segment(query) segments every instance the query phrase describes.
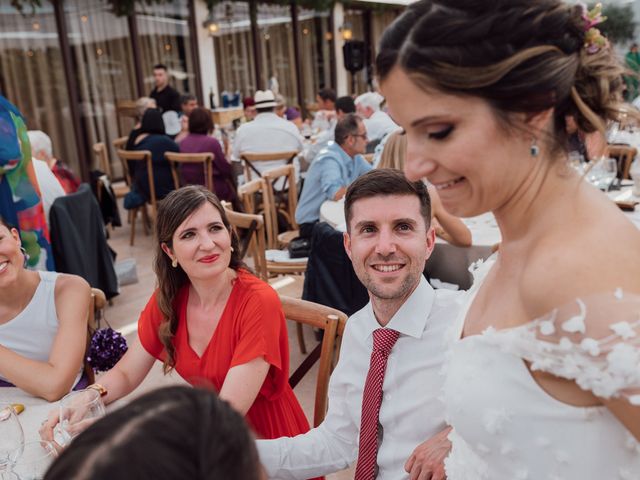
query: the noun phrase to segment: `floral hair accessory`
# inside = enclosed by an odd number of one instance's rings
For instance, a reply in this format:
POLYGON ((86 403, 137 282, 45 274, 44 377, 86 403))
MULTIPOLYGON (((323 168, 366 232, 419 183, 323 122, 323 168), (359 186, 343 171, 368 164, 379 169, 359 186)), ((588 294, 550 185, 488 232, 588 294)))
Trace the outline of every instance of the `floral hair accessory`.
POLYGON ((584 38, 584 46, 588 54, 593 54, 608 46, 608 41, 595 26, 605 21, 608 18, 602 15, 602 4, 598 2, 590 11, 583 3, 581 6, 583 10, 582 17, 584 24, 585 37, 584 38))

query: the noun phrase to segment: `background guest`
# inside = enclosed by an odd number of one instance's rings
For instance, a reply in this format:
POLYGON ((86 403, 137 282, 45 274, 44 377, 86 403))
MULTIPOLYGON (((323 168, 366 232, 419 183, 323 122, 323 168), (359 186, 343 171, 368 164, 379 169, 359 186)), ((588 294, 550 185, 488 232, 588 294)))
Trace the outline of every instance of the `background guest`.
POLYGON ((194 95, 189 94, 181 96, 181 111, 179 116, 181 129, 175 138, 175 142, 179 143, 188 135, 189 131, 188 124, 189 120, 189 116, 194 109, 198 107, 197 99, 194 95))
POLYGON ((311 127, 316 130, 321 131, 327 130, 335 126, 336 118, 336 100, 337 96, 335 90, 328 88, 324 88, 319 90, 316 96, 316 101, 318 106, 318 110, 315 115, 311 127))
POLYGON ((243 100, 244 114, 244 118, 246 122, 252 121, 256 117, 257 113, 255 106, 255 100, 251 97, 245 97, 243 100))
POLYGON ((135 140, 140 133, 140 129, 143 116, 147 109, 154 108, 158 108, 155 99, 148 97, 140 97, 136 102, 136 122, 133 129, 131 131, 128 138, 125 149, 128 150, 133 150, 135 140))
MULTIPOLYGON (((318 135, 315 142, 305 151, 305 158, 308 163, 312 162, 321 150, 327 147, 334 139, 335 127, 337 122, 333 122, 329 128, 318 135)), ((335 103, 336 117, 337 121, 339 121, 347 114, 356 112, 355 104, 353 98, 349 96, 338 97, 335 103)))
POLYGON ((355 100, 357 114, 363 118, 366 126, 370 142, 380 141, 384 136, 400 128, 389 116, 387 113, 381 110, 381 105, 384 100, 383 96, 375 92, 368 92, 358 96, 355 100))
MULTIPOLYGON (((169 163, 164 157, 164 152, 180 152, 177 144, 165 134, 165 128, 161 113, 158 109, 148 109, 144 114, 138 136, 135 138, 132 150, 151 150, 152 157, 154 181, 156 198, 161 199, 174 189, 174 185, 169 163)), ((150 199, 149 181, 147 167, 144 162, 136 162, 136 167, 132 173, 132 179, 136 191, 146 199, 150 199)))
POLYGON ((58 400, 67 393, 81 380, 81 372, 87 337, 87 324, 90 296, 90 286, 79 276, 42 271, 35 272, 24 269, 25 256, 17 229, 0 216, 0 317, 0 386, 15 386, 33 395, 52 401, 58 400))
MULTIPOLYGON (((59 159, 53 156, 53 152, 51 139, 44 131, 37 130, 28 131, 31 147, 32 158, 42 161, 53 174, 66 194, 73 193, 79 188, 80 181, 74 172, 59 159)), ((35 161, 34 166, 36 169, 36 175, 48 176, 48 172, 43 172, 44 166, 35 161)), ((56 185, 50 180, 49 181, 51 190, 55 192, 59 192, 56 185)))
POLYGON ((109 480, 113 479, 132 480, 151 478, 158 480, 170 480, 181 478, 196 480, 231 479, 257 480, 261 478, 261 468, 257 456, 255 444, 241 416, 226 403, 208 391, 175 386, 157 390, 144 395, 122 408, 102 418, 78 436, 53 464, 45 476, 45 480, 109 480))
MULTIPOLYGON (((206 109, 197 107, 191 112, 188 122, 188 134, 180 143, 180 152, 185 153, 213 153, 213 173, 214 191, 219 199, 231 202, 236 201, 236 190, 231 166, 226 159, 221 146, 217 139, 211 136, 214 129, 211 113, 206 109)), ((205 185, 204 171, 201 165, 194 164, 182 164, 181 169, 182 178, 185 184, 205 185)))
POLYGON ((148 96, 156 100, 157 106, 162 112, 171 111, 179 112, 181 108, 180 101, 180 96, 179 92, 169 85, 169 76, 167 67, 163 64, 156 64, 153 69, 153 73, 155 84, 154 88, 148 96))

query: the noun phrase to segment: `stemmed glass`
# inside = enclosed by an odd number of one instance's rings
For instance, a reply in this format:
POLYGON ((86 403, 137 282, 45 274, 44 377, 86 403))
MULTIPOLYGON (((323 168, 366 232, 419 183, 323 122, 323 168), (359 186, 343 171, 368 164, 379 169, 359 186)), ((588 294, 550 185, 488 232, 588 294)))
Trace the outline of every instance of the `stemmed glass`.
POLYGON ((62 445, 65 446, 76 436, 101 417, 105 415, 105 407, 99 392, 94 389, 85 389, 68 393, 60 402, 59 415, 59 428, 62 439, 62 445))
POLYGON ((604 157, 596 161, 597 162, 589 169, 587 176, 587 180, 599 189, 606 191, 610 188, 617 176, 617 159, 604 157))
POLYGON ((12 406, 3 403, 0 407, 0 479, 12 478, 10 471, 11 465, 15 463, 22 453, 24 446, 24 435, 22 427, 16 414, 12 406))
POLYGON ((41 480, 45 474, 50 465, 57 456, 57 451, 49 441, 37 441, 25 442, 22 454, 12 466, 12 471, 18 480, 41 480))

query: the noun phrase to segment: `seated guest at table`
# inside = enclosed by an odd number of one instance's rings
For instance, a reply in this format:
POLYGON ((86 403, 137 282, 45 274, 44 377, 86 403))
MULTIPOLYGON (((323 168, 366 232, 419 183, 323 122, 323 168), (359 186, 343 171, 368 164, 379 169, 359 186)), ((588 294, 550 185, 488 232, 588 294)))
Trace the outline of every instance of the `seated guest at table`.
POLYGON ((140 479, 173 480, 182 478, 194 480, 230 479, 257 480, 261 478, 261 470, 254 441, 242 417, 225 402, 217 398, 215 394, 205 390, 174 386, 153 391, 136 399, 129 404, 103 417, 78 436, 51 466, 45 476, 45 480, 113 480, 136 480, 140 479))
MULTIPOLYGON (((152 156, 153 172, 156 198, 161 199, 174 189, 174 184, 169 163, 164 156, 165 152, 180 152, 179 146, 169 137, 165 133, 165 126, 160 111, 156 109, 147 109, 143 116, 139 133, 134 142, 132 150, 140 151, 145 150, 150 151, 152 156)), ((149 181, 146 163, 142 162, 135 162, 135 168, 131 171, 134 190, 146 200, 150 199, 149 181)))
MULTIPOLYGON (((233 158, 239 159, 243 153, 272 153, 290 151, 300 151, 303 147, 303 139, 297 127, 291 122, 279 117, 275 113, 276 104, 275 95, 269 90, 264 91, 257 91, 255 95, 255 106, 258 113, 254 120, 240 126, 236 133, 232 150, 233 158)), ((256 170, 261 173, 265 171, 286 164, 286 159, 280 160, 256 162, 253 164, 256 170)), ((254 177, 258 175, 257 171, 253 173, 254 177)))
POLYGON ((33 395, 52 401, 58 400, 80 382, 87 335, 87 324, 90 296, 90 286, 79 276, 42 271, 30 271, 25 269, 25 253, 22 249, 18 231, 0 216, 0 308, 0 386, 15 386, 33 395))
POLYGON ((140 97, 136 102, 135 108, 136 110, 136 123, 133 128, 129 134, 125 148, 127 150, 133 150, 136 138, 140 133, 140 129, 143 116, 147 109, 153 109, 157 108, 156 100, 152 98, 148 97, 140 97))
MULTIPOLYGON (((108 404, 132 392, 146 377, 156 360, 163 362, 165 373, 175 369, 181 377, 193 385, 211 386, 243 416, 258 437, 265 438, 296 435, 308 431, 308 422, 288 382, 289 354, 287 327, 278 295, 270 286, 249 272, 240 260, 238 242, 231 228, 219 199, 202 186, 187 186, 173 192, 159 205, 156 222, 155 270, 158 286, 140 316, 138 323, 138 337, 115 367, 97 380, 106 391, 104 401, 108 404)), ((43 434, 45 438, 50 438, 56 419, 52 417, 43 434)))
POLYGON ((361 156, 365 151, 367 139, 367 133, 362 120, 356 114, 348 114, 337 123, 335 130, 335 141, 319 154, 309 168, 295 214, 296 221, 300 227, 300 236, 307 238, 311 237, 313 226, 320 220, 320 207, 324 201, 341 199, 344 195, 348 186, 358 177, 373 167, 361 156))
POLYGON ((257 112, 255 105, 255 100, 251 97, 246 97, 243 99, 244 115, 244 120, 247 122, 251 121, 256 118, 257 112))
MULTIPOLYGON (((79 188, 80 181, 76 174, 64 163, 53 155, 52 142, 50 138, 45 132, 37 130, 28 131, 31 148, 32 158, 39 160, 45 163, 48 170, 51 172, 66 194, 73 193, 79 188)), ((37 176, 43 175, 49 177, 48 172, 44 171, 44 165, 34 161, 37 176)), ((57 186, 50 178, 44 181, 50 184, 50 189, 55 193, 59 193, 57 186)))
MULTIPOLYGON (((432 225, 436 233, 436 235, 453 245, 463 247, 471 246, 472 242, 472 236, 469 229, 460 218, 450 214, 444 209, 437 190, 434 186, 425 181, 428 187, 429 194, 431 199, 432 225)), ((407 143, 407 136, 401 131, 395 131, 389 135, 382 152, 380 160, 377 168, 394 168, 403 171, 406 157, 407 143)))
POLYGON ((287 106, 286 100, 282 95, 278 94, 276 97, 276 105, 275 112, 278 117, 285 119, 293 123, 299 129, 301 129, 303 124, 301 114, 295 107, 287 106))
POLYGON ((344 247, 361 282, 368 290, 370 302, 349 318, 343 338, 340 359, 331 376, 329 391, 329 410, 321 425, 304 434, 291 438, 257 441, 260 459, 270 477, 281 479, 301 479, 336 472, 356 462, 355 479, 442 479, 442 461, 447 452, 444 410, 439 399, 444 381, 440 372, 445 360, 446 346, 444 339, 459 311, 460 292, 433 290, 422 274, 426 261, 434 249, 435 237, 430 226, 429 196, 423 182, 409 182, 399 170, 384 169, 367 172, 348 187, 345 202, 347 231, 344 235, 344 247), (425 442, 435 434, 436 439, 425 442))
POLYGON ((186 94, 181 97, 181 111, 179 115, 180 125, 181 130, 176 136, 174 140, 179 143, 187 136, 189 132, 188 125, 189 120, 189 116, 194 109, 198 107, 197 99, 194 95, 186 94))
MULTIPOLYGON (((334 141, 336 122, 333 122, 329 128, 321 133, 320 133, 315 142, 305 152, 305 158, 308 163, 312 163, 318 153, 329 145, 329 143, 334 141)), ((335 102, 335 109, 337 121, 340 121, 347 114, 357 112, 353 98, 349 96, 344 96, 338 98, 335 102)))
POLYGON ((330 88, 323 88, 317 93, 316 98, 318 106, 318 110, 315 115, 311 126, 313 130, 324 131, 336 126, 335 125, 336 121, 336 100, 337 96, 335 91, 330 88))
POLYGON ((357 97, 355 101, 357 113, 363 118, 366 126, 370 142, 380 141, 384 136, 400 128, 391 118, 387 113, 381 110, 381 105, 384 99, 379 93, 373 92, 367 92, 357 97))
MULTIPOLYGON (((180 152, 185 153, 213 153, 213 171, 214 191, 219 199, 233 202, 236 198, 235 184, 233 180, 231 167, 226 159, 219 141, 211 136, 214 126, 210 112, 206 109, 198 107, 191 112, 188 121, 189 133, 180 143, 180 152)), ((204 185, 205 181, 203 165, 195 164, 181 164, 181 170, 182 178, 185 184, 204 185)))
POLYGON ((47 224, 49 226, 49 213, 52 205, 55 200, 60 197, 65 196, 66 192, 48 165, 56 163, 52 153, 52 145, 50 137, 41 131, 28 131, 29 140, 31 147, 32 159, 37 182, 39 187, 47 224))

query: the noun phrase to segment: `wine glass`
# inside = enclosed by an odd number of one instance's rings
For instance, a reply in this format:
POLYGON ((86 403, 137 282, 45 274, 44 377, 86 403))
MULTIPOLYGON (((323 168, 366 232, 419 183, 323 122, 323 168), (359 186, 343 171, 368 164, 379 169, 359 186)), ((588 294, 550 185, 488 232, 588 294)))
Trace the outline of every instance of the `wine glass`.
POLYGON ((22 427, 16 414, 12 406, 7 404, 0 404, 0 479, 5 478, 5 475, 9 475, 10 466, 14 463, 21 454, 24 446, 24 435, 22 427))
POLYGON ((96 389, 85 389, 83 390, 75 391, 68 394, 60 400, 59 429, 64 447, 76 436, 101 417, 105 415, 105 407, 100 394, 96 389))
POLYGON ((604 157, 596 161, 589 170, 587 176, 588 181, 601 190, 607 191, 617 177, 617 159, 604 157))
POLYGON ((12 466, 12 472, 21 480, 41 480, 45 474, 50 465, 57 456, 57 452, 53 445, 49 442, 40 440, 40 441, 25 442, 22 453, 12 466))

